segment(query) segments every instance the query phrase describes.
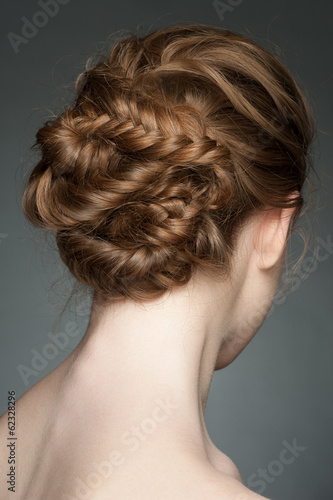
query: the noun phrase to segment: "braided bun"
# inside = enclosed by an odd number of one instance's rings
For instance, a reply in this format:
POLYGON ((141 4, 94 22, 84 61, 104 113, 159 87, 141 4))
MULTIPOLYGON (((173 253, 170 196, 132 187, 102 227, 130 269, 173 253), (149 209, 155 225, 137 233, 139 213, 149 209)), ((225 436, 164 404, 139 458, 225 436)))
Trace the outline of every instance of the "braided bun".
POLYGON ((38 130, 35 145, 41 153, 41 159, 32 171, 23 196, 23 210, 28 219, 37 226, 55 231, 60 256, 75 278, 92 288, 101 297, 119 300, 127 297, 138 301, 156 299, 172 287, 185 285, 199 268, 213 276, 226 276, 230 269, 230 261, 237 231, 252 213, 265 205, 287 207, 287 196, 296 190, 300 193, 291 203, 299 212, 303 203, 301 192, 308 170, 307 151, 314 134, 312 118, 305 99, 288 71, 274 56, 243 36, 206 25, 182 25, 160 29, 140 38, 134 35, 117 42, 104 60, 81 74, 76 83, 77 96, 74 105, 38 130))

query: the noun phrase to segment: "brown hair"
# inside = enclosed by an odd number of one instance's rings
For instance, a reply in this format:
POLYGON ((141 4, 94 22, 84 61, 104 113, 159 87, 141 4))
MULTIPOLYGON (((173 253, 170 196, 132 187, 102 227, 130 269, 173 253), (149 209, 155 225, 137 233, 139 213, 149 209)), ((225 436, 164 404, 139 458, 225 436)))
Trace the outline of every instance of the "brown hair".
POLYGON ((173 287, 185 285, 198 269, 211 276, 226 277, 230 270, 230 262, 237 232, 250 216, 267 207, 296 207, 294 223, 304 204, 302 189, 309 176, 309 147, 314 137, 314 122, 304 95, 287 69, 273 54, 246 37, 218 27, 185 23, 156 30, 142 37, 134 34, 118 41, 104 59, 81 73, 77 79, 75 103, 38 130, 35 145, 43 156, 32 171, 23 196, 23 210, 28 219, 36 226, 54 230, 61 258, 75 278, 93 289, 100 298, 119 300, 127 297, 137 301, 157 299, 173 287), (291 199, 287 196, 296 191, 298 195, 291 199))

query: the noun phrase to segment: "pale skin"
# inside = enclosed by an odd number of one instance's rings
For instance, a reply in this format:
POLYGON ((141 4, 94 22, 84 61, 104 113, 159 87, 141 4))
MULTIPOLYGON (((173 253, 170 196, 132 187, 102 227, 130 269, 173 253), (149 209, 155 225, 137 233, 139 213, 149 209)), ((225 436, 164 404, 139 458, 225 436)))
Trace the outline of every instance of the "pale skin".
MULTIPOLYGON (((173 291, 154 302, 138 304, 128 300, 99 309, 94 300, 89 323, 83 339, 66 360, 23 395, 17 402, 18 467, 15 498, 21 500, 55 500, 88 498, 92 500, 116 499, 127 500, 253 500, 266 498, 251 491, 245 486, 235 463, 212 443, 204 423, 204 412, 214 371, 229 365, 252 339, 267 315, 281 276, 286 250, 287 235, 293 209, 274 209, 261 213, 250 220, 240 233, 233 259, 232 273, 227 281, 211 280, 198 275, 185 287, 173 291), (91 493, 85 497, 79 487, 84 483, 91 493)), ((4 445, 7 434, 7 413, 0 418, 0 469, 7 472, 7 452, 4 445)), ((2 475, 0 481, 0 499, 7 500, 15 497, 7 489, 6 478, 2 475)))

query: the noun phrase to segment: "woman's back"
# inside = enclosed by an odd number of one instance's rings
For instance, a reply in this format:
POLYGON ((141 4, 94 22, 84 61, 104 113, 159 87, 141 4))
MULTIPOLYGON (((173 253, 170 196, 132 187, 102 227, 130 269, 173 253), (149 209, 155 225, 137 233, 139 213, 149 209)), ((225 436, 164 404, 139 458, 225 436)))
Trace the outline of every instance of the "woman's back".
MULTIPOLYGON (((141 434, 137 441, 140 445, 135 449, 125 445, 130 443, 127 435, 121 442, 116 430, 108 427, 108 411, 96 402, 92 411, 84 411, 86 388, 74 386, 69 369, 73 362, 72 354, 53 371, 24 394, 16 403, 16 456, 17 470, 15 482, 16 497, 20 500, 79 500, 83 499, 98 500, 114 498, 125 500, 182 500, 186 499, 201 500, 207 499, 218 500, 247 500, 264 498, 249 491, 242 483, 238 470, 232 461, 216 448, 211 450, 211 455, 214 459, 214 466, 210 466, 201 461, 174 451, 171 443, 167 453, 161 451, 158 439, 154 444, 151 434, 141 434)), ((0 460, 2 471, 8 471, 8 453, 3 445, 7 430, 7 412, 0 418, 0 433, 2 440, 0 460)), ((12 499, 12 493, 8 490, 7 477, 2 473, 0 486, 1 500, 12 499)), ((163 425, 163 409, 166 416, 172 405, 165 400, 160 399, 159 421, 163 425)), ((135 430, 131 429, 133 446, 135 430)))

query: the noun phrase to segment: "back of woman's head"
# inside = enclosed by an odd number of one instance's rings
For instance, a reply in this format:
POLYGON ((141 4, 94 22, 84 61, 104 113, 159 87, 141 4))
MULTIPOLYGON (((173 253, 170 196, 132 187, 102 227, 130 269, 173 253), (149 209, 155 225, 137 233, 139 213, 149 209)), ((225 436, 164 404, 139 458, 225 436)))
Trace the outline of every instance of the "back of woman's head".
POLYGON ((290 73, 275 56, 245 37, 217 27, 183 24, 160 29, 142 37, 135 35, 119 40, 104 59, 82 73, 77 79, 75 103, 38 130, 35 144, 43 156, 30 175, 23 197, 24 213, 34 225, 55 231, 61 258, 78 280, 91 287, 99 297, 115 300, 129 298, 138 301, 155 299, 175 287, 185 285, 198 269, 211 276, 228 277, 237 232, 250 216, 268 207, 295 207, 295 221, 304 203, 302 188, 309 175, 308 149, 314 134, 313 120, 305 99, 290 73))

